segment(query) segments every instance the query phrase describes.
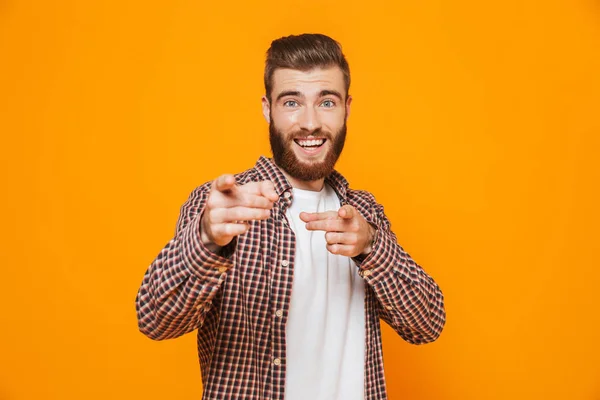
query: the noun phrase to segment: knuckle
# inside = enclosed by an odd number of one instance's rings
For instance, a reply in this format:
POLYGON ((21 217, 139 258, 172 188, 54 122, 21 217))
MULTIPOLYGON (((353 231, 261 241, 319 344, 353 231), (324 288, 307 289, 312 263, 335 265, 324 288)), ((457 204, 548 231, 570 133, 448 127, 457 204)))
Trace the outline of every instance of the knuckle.
POLYGON ((333 242, 333 237, 332 233, 328 232, 325 235, 325 239, 327 243, 328 244, 334 243, 333 242))
POLYGON ((263 198, 257 196, 253 198, 252 203, 252 207, 256 207, 259 208, 264 206, 264 203, 263 198))
POLYGON ((254 208, 259 207, 261 203, 260 198, 261 197, 255 196, 246 196, 248 197, 247 200, 248 207, 252 207, 254 208))
POLYGON ((219 225, 213 225, 210 229, 210 236, 211 236, 215 239, 220 239, 223 235, 223 230, 221 226, 219 225))
POLYGON ((214 208, 215 201, 215 197, 213 193, 210 193, 208 197, 206 203, 206 207, 209 208, 214 208))
POLYGON ((206 214, 208 221, 211 222, 217 219, 218 217, 218 209, 212 208, 208 210, 208 211, 206 214))
POLYGON ((206 209, 204 212, 203 221, 204 219, 207 223, 211 223, 214 219, 214 209, 206 209))
POLYGON ((252 205, 252 200, 247 194, 243 193, 241 194, 240 194, 237 200, 237 203, 242 206, 246 206, 247 207, 252 205))

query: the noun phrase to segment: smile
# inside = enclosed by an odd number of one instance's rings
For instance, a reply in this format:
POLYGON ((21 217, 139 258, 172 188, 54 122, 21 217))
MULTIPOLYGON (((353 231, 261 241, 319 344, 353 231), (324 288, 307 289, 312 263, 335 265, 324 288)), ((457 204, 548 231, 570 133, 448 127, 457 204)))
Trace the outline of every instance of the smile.
POLYGON ((326 139, 294 139, 294 140, 297 144, 303 148, 308 149, 313 149, 321 147, 326 141, 326 139))

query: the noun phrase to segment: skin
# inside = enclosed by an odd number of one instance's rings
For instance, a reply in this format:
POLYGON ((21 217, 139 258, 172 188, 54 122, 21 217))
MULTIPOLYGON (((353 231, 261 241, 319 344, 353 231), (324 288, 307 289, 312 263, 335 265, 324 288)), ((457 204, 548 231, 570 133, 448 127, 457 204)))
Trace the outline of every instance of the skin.
MULTIPOLYGON (((338 66, 327 68, 317 68, 307 71, 287 69, 277 69, 273 75, 273 88, 270 99, 266 95, 262 99, 263 115, 268 123, 274 123, 283 134, 305 139, 314 138, 313 133, 319 130, 333 134, 339 131, 349 116, 352 97, 345 95, 346 91, 342 71, 338 66)), ((233 175, 222 175, 213 182, 201 223, 201 240, 210 250, 215 251, 231 242, 235 236, 245 233, 249 228, 247 221, 268 219, 272 208, 278 197, 270 181, 254 182, 243 185, 236 185, 233 175)), ((337 211, 330 211, 318 213, 301 213, 299 218, 306 223, 306 229, 325 231, 328 252, 351 257, 370 253, 374 229, 355 208, 349 205, 345 205, 337 211)), ((307 154, 296 142, 290 142, 298 161, 308 166, 322 161, 331 149, 331 140, 327 140, 315 154, 307 154)), ((293 187, 306 190, 320 191, 324 184, 324 178, 312 181, 303 181, 290 176, 283 169, 282 171, 293 187)))
MULTIPOLYGON (((342 70, 338 67, 325 68, 317 68, 307 71, 303 71, 288 69, 277 69, 273 75, 273 87, 270 99, 265 95, 262 99, 263 116, 268 123, 272 123, 286 138, 303 139, 313 139, 319 136, 319 131, 332 135, 337 134, 349 117, 351 107, 352 97, 345 98, 346 90, 342 70)), ((317 154, 307 154, 297 143, 292 143, 292 148, 297 160, 300 164, 309 165, 322 162, 327 154, 332 151, 332 140, 327 140, 320 148, 317 154)), ((320 191, 324 183, 324 178, 313 181, 302 181, 282 170, 293 187, 307 190, 320 191)))
POLYGON ((221 248, 230 243, 235 236, 245 233, 250 228, 246 221, 268 219, 274 203, 279 198, 271 181, 253 182, 243 185, 237 185, 233 175, 227 174, 220 176, 212 183, 203 215, 200 224, 201 241, 210 250, 216 253, 221 248))

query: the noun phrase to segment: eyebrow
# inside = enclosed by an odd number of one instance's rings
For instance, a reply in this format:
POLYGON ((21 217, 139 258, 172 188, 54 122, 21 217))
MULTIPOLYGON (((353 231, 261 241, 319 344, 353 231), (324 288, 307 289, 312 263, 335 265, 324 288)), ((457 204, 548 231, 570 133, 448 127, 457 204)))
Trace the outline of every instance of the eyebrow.
MULTIPOLYGON (((303 98, 304 96, 301 92, 297 91, 293 91, 289 90, 290 91, 284 91, 279 94, 276 99, 276 101, 277 101, 284 97, 289 96, 294 96, 303 98)), ((332 95, 337 97, 341 100, 343 98, 340 92, 333 90, 323 90, 319 93, 319 97, 323 97, 325 96, 332 95)))
POLYGON ((299 91, 283 91, 277 96, 276 101, 280 100, 282 98, 287 96, 291 96, 304 97, 299 91))
POLYGON ((320 97, 324 97, 330 95, 331 95, 338 97, 341 101, 343 98, 340 92, 333 90, 324 90, 320 92, 320 97))

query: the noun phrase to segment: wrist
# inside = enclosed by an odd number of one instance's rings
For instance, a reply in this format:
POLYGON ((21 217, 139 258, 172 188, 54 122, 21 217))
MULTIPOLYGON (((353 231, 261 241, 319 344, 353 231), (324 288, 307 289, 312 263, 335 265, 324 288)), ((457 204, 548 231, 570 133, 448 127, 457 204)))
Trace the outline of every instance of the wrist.
POLYGON ((200 240, 203 245, 210 251, 215 254, 218 254, 222 247, 215 243, 209 235, 206 228, 204 226, 204 218, 202 218, 199 225, 200 235, 200 240))
POLYGON ((373 249, 376 239, 377 239, 378 231, 373 225, 369 224, 369 238, 367 246, 365 248, 361 254, 362 256, 367 255, 371 253, 373 249))

